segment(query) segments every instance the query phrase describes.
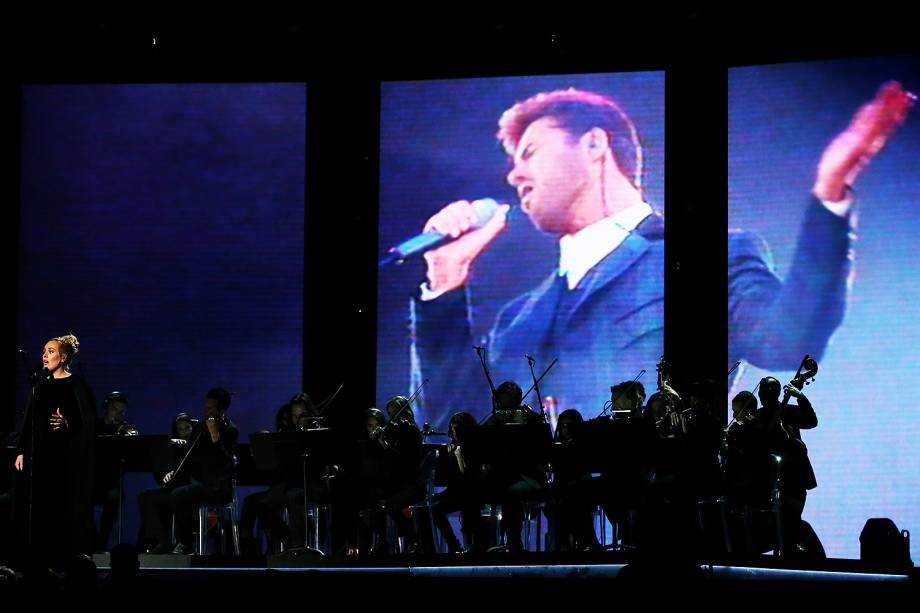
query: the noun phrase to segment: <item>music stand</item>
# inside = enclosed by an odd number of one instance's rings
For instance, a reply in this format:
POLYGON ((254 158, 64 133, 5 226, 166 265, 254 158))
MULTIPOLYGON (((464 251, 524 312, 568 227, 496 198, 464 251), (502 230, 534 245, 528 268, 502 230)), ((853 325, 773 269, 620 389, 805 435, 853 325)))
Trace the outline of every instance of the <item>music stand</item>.
POLYGON ((576 443, 582 450, 592 473, 620 472, 624 467, 639 467, 651 458, 658 437, 653 425, 648 420, 640 418, 617 419, 599 418, 584 422, 581 426, 576 443))
POLYGON ((434 481, 432 485, 435 487, 443 487, 448 485, 444 472, 442 469, 442 464, 447 456, 446 451, 448 444, 444 443, 423 443, 421 449, 421 458, 426 458, 431 453, 437 451, 438 453, 439 461, 434 471, 434 481))
POLYGON ((470 463, 479 464, 508 465, 510 459, 515 463, 549 461, 553 441, 550 426, 546 423, 534 423, 532 424, 506 424, 458 427, 458 436, 462 442, 464 456, 468 457, 470 463))
POLYGON ((174 451, 168 435, 102 435, 96 437, 94 452, 97 466, 107 466, 117 462, 118 470, 119 505, 117 543, 121 545, 123 537, 124 491, 124 473, 129 472, 167 472, 175 467, 174 451))
POLYGON ((622 501, 636 498, 647 484, 658 439, 658 435, 653 423, 644 418, 632 416, 612 419, 605 417, 589 420, 582 425, 575 442, 580 450, 592 475, 598 472, 601 476, 596 485, 603 494, 596 490, 603 507, 610 503, 620 510, 630 507, 622 501), (624 492, 628 495, 619 501, 609 498, 609 493, 624 492))
POLYGON ((256 466, 252 451, 251 444, 245 443, 238 443, 236 447, 236 454, 237 464, 235 473, 236 475, 236 484, 239 486, 270 486, 281 477, 277 470, 261 470, 256 466))
MULTIPOLYGON (((459 427, 457 431, 468 464, 478 465, 487 464, 491 465, 493 474, 509 475, 517 471, 522 471, 537 464, 547 462, 551 457, 553 443, 550 425, 544 422, 538 423, 518 424, 512 423, 477 426, 459 427)), ((489 492, 490 496, 498 492, 489 492)), ((500 482, 504 478, 499 476, 500 482)))
POLYGON ((297 463, 301 465, 304 493, 304 550, 321 555, 326 555, 319 549, 308 546, 309 532, 308 517, 306 511, 308 503, 307 494, 308 490, 307 473, 308 459, 328 464, 333 457, 337 446, 332 430, 328 428, 319 428, 310 430, 268 433, 264 432, 256 433, 251 435, 252 454, 256 468, 261 471, 281 471, 297 463))

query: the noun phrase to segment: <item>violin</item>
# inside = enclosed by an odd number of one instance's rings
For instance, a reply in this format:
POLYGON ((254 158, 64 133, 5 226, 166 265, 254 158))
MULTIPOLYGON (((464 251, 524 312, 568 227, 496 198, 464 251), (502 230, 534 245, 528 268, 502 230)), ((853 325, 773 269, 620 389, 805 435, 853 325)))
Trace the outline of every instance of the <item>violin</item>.
POLYGON ((139 435, 139 430, 134 426, 126 422, 122 422, 117 428, 116 431, 116 435, 125 436, 135 436, 139 435))
POLYGON ((299 418, 295 424, 295 429, 302 431, 321 429, 325 427, 324 416, 318 415, 304 415, 299 418))

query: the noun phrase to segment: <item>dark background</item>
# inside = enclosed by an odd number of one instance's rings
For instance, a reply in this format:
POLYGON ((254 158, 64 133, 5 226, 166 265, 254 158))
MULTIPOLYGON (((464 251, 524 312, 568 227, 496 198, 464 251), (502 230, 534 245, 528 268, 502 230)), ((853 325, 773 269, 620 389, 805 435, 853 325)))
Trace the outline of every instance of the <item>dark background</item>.
MULTIPOLYGON (((182 411, 201 418, 205 393, 210 387, 223 386, 232 392, 230 415, 247 443, 250 432, 273 427, 275 410, 301 389, 303 324, 305 139, 306 89, 303 83, 171 83, 163 84, 32 84, 23 86, 17 347, 21 348, 15 407, 25 407, 30 391, 25 375, 40 366, 41 347, 48 338, 73 331, 81 342, 71 370, 87 378, 101 405, 106 394, 117 389, 129 399, 127 420, 145 434, 168 432, 173 416, 182 411)), ((130 473, 124 483, 130 509, 140 488, 154 485, 150 474, 130 473)), ((125 535, 136 534, 135 513, 127 516, 125 535)))
MULTIPOLYGON (((231 415, 244 434, 272 424, 268 417, 300 387, 304 260, 303 241, 306 89, 303 84, 182 84, 28 85, 23 89, 18 347, 29 352, 20 369, 39 365, 41 347, 48 338, 71 332, 82 342, 73 369, 91 382, 100 404, 107 393, 117 389, 129 397, 128 420, 146 433, 162 431, 180 410, 200 417, 206 390, 218 385, 232 392, 231 415)), ((30 387, 20 378, 16 405, 24 406, 30 387)))

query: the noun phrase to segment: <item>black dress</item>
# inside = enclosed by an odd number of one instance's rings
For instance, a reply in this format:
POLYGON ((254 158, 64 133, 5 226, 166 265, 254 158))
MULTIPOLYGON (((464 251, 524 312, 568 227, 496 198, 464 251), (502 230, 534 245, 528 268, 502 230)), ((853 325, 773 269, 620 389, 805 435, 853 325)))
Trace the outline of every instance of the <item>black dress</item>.
POLYGON ((93 452, 95 417, 95 404, 92 391, 82 378, 73 375, 63 378, 41 381, 28 405, 18 448, 24 459, 22 495, 17 497, 18 521, 27 555, 36 556, 55 566, 73 555, 92 552, 92 534, 93 452), (59 408, 68 426, 53 430, 49 422, 51 417, 59 408))

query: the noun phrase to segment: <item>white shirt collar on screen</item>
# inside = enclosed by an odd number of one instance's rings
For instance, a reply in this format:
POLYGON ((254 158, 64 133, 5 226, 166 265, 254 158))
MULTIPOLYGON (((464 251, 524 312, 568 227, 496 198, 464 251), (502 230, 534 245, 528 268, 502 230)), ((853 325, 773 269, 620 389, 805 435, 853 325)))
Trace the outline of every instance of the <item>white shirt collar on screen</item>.
POLYGON ((568 288, 573 289, 590 270, 609 254, 616 249, 639 224, 643 220, 653 213, 651 206, 643 202, 594 223, 573 234, 563 236, 560 240, 560 251, 559 274, 566 276, 568 288))

